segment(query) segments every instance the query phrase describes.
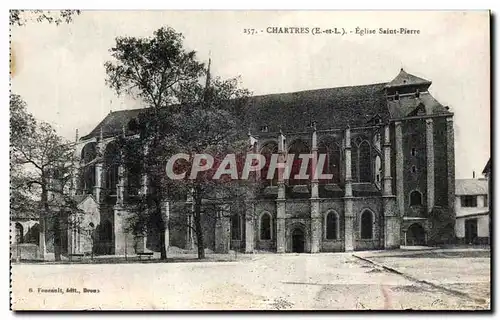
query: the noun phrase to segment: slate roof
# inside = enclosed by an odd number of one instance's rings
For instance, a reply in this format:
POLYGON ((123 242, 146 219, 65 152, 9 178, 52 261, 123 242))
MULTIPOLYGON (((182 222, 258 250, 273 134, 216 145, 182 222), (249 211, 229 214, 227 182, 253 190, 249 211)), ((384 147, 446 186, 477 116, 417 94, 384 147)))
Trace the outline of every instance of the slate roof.
POLYGON ((103 137, 107 137, 115 135, 121 133, 124 126, 127 131, 128 129, 128 124, 130 120, 137 117, 140 113, 146 109, 133 109, 129 110, 112 111, 87 135, 82 137, 80 140, 85 140, 89 138, 99 136, 102 127, 103 133, 103 137))
POLYGON ((457 179, 455 183, 455 195, 486 195, 488 192, 488 183, 486 179, 457 179))
POLYGON ((377 84, 314 90, 286 93, 255 96, 250 99, 246 108, 245 125, 253 132, 259 131, 261 126, 267 126, 270 132, 285 131, 302 131, 307 129, 310 120, 316 121, 317 129, 344 128, 348 125, 353 126, 366 126, 369 120, 378 114, 382 120, 388 119, 389 115, 385 102, 384 89, 384 83, 377 84))
MULTIPOLYGON (((384 83, 323 89, 255 96, 249 98, 240 115, 243 119, 243 130, 258 134, 263 126, 267 127, 269 132, 277 132, 281 129, 285 132, 298 132, 307 130, 311 120, 316 122, 317 130, 334 128, 342 129, 348 126, 357 127, 369 125, 369 121, 375 117, 379 117, 383 121, 393 118, 400 118, 412 113, 418 106, 423 106, 428 114, 447 113, 450 112, 427 92, 422 92, 419 98, 404 96, 398 101, 387 101, 385 91, 388 86, 395 86, 417 84, 430 85, 430 81, 411 75, 402 70, 397 77, 389 83, 384 83)), ((129 121, 138 116, 143 109, 136 109, 111 112, 88 135, 81 138, 83 140, 99 135, 102 127, 104 137, 116 135, 122 132, 122 126, 127 129, 129 121)))
POLYGON ((423 85, 427 86, 427 87, 431 85, 432 82, 428 80, 424 79, 408 73, 406 72, 401 68, 400 72, 391 82, 387 83, 385 87, 388 88, 393 88, 412 85, 419 86, 423 85))
POLYGON ((451 113, 428 92, 421 92, 418 98, 409 96, 402 96, 397 100, 387 101, 387 107, 389 111, 391 118, 401 118, 413 115, 412 113, 420 106, 422 106, 425 115, 451 113))

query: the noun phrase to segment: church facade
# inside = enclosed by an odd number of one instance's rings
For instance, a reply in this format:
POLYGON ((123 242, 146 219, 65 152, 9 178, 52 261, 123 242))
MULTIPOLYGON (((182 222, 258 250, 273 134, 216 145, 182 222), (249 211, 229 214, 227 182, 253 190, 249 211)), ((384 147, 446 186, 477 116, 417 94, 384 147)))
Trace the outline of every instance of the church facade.
MULTIPOLYGON (((251 97, 244 110, 245 130, 249 132, 250 149, 267 157, 272 154, 312 154, 314 159, 319 154, 326 154, 325 172, 332 175, 330 179, 285 179, 278 175, 266 181, 260 190, 248 196, 243 211, 229 203, 223 206, 213 216, 205 215, 202 220, 206 248, 219 252, 234 250, 248 253, 257 251, 286 252, 328 252, 398 248, 402 245, 420 245, 446 243, 454 240, 455 175, 453 114, 429 93, 431 82, 402 71, 390 82, 384 83, 251 97)), ((192 205, 189 198, 165 203, 164 213, 169 222, 164 235, 154 232, 138 236, 127 230, 128 217, 134 216, 133 198, 148 192, 147 177, 140 175, 138 168, 107 165, 119 152, 113 142, 118 135, 124 134, 132 140, 135 136, 126 129, 142 110, 113 111, 88 135, 77 139, 75 154, 80 160, 73 191, 84 214, 68 231, 68 252, 76 253, 112 254, 119 255, 159 250, 159 236, 165 236, 167 246, 191 249, 197 245, 192 230, 192 205)))

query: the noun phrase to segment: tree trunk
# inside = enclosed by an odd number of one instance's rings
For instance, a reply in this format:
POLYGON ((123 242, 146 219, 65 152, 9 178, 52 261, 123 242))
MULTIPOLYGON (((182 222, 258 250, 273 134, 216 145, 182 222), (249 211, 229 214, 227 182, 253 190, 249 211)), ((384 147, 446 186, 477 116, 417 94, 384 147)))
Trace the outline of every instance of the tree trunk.
POLYGON ((198 259, 204 259, 205 257, 204 243, 203 234, 203 230, 201 224, 201 199, 197 193, 194 198, 195 203, 194 208, 194 220, 195 230, 197 242, 198 259))
POLYGON ((165 239, 165 230, 166 230, 165 226, 161 204, 157 205, 158 225, 158 229, 160 241, 160 260, 165 260, 167 259, 167 255, 165 239))
POLYGON ((45 261, 46 249, 46 241, 45 237, 46 231, 46 227, 45 223, 46 217, 49 211, 48 200, 48 192, 46 187, 45 184, 42 184, 41 200, 42 208, 41 213, 40 211, 39 224, 40 228, 39 233, 39 246, 40 258, 45 261))
POLYGON ((54 230, 54 249, 55 261, 61 261, 61 230, 60 223, 61 221, 60 212, 59 212, 53 216, 54 222, 53 220, 54 230))
POLYGON ((167 254, 165 240, 165 227, 160 227, 159 233, 160 235, 160 260, 166 260, 167 258, 167 254))

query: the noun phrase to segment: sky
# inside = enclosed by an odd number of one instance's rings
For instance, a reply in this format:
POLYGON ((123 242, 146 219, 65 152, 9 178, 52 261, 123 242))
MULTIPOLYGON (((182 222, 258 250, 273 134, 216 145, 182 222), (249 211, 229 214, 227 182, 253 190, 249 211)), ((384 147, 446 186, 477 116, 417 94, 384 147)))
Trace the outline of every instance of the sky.
POLYGON ((28 105, 28 110, 38 119, 51 123, 61 135, 68 139, 74 139, 76 128, 81 136, 86 135, 111 111, 141 107, 140 102, 128 97, 118 97, 105 83, 104 62, 111 60, 109 49, 114 46, 116 36, 148 37, 161 26, 170 26, 185 36, 185 47, 197 51, 198 59, 205 62, 211 57, 211 73, 224 78, 240 76, 243 86, 256 95, 385 82, 392 80, 402 67, 409 73, 433 81, 429 91, 439 101, 454 111, 456 178, 471 178, 473 170, 479 176, 490 155, 490 49, 489 20, 487 12, 438 12, 424 11, 418 12, 288 11, 84 11, 71 23, 58 26, 29 22, 24 26, 11 28, 11 45, 15 59, 15 70, 11 82, 11 92, 21 95, 28 105), (268 27, 288 27, 309 28, 309 34, 273 34, 265 32, 268 27), (419 34, 395 35, 378 34, 379 28, 419 30, 419 34), (348 31, 344 36, 331 34, 311 35, 312 28, 335 29, 348 31), (375 30, 375 34, 356 35, 356 28, 375 30), (244 29, 256 29, 257 34, 247 34, 244 29))

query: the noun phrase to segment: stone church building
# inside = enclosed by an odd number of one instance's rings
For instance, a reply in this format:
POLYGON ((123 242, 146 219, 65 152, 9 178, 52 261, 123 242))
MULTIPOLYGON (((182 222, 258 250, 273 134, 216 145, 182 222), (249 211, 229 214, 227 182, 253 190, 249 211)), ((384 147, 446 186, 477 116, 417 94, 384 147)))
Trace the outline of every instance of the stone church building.
MULTIPOLYGON (((246 127, 241 129, 249 133, 249 148, 266 156, 273 154, 327 154, 324 172, 333 174, 332 180, 302 180, 275 178, 267 181, 260 190, 246 199, 244 210, 234 210, 231 205, 223 207, 226 213, 202 217, 206 247, 217 252, 236 250, 243 252, 269 251, 274 252, 328 252, 398 248, 402 245, 419 245, 449 242, 454 239, 455 178, 453 114, 429 93, 431 82, 401 70, 391 82, 250 97, 245 110, 246 127)), ((141 176, 138 168, 107 165, 119 152, 113 140, 124 133, 129 140, 137 137, 127 128, 142 110, 111 111, 88 135, 77 139, 76 153, 79 159, 80 172, 75 177, 75 195, 84 213, 68 231, 68 251, 74 253, 114 254, 119 255, 159 250, 158 232, 137 236, 127 230, 128 217, 134 214, 133 198, 147 191, 147 177, 141 176)), ((188 199, 165 203, 165 215, 171 220, 185 223, 170 224, 164 235, 169 246, 190 249, 196 245, 190 226, 192 222, 191 203, 188 199)))

